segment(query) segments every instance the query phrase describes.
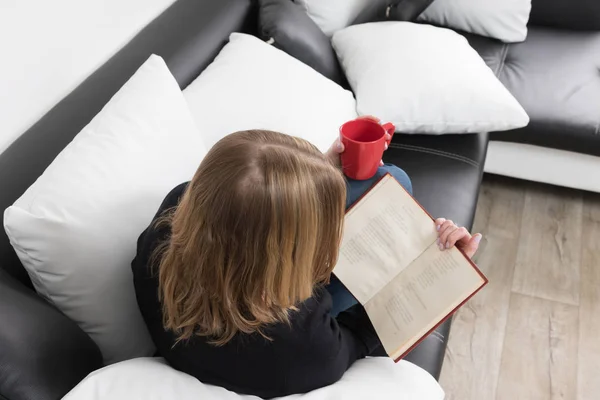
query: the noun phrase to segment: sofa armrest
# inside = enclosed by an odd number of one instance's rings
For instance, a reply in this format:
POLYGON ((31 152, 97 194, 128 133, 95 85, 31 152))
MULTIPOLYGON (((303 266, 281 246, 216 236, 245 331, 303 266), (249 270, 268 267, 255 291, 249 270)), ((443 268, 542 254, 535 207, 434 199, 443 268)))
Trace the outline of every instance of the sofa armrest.
POLYGON ((39 297, 36 293, 25 287, 0 268, 0 398, 12 400, 56 400, 61 398, 89 373, 103 366, 101 354, 96 344, 76 324, 39 297))
POLYGON ((430 334, 403 359, 417 365, 427 371, 437 380, 439 380, 448 342, 449 334, 453 318, 449 318, 444 322, 430 334))
POLYGON ((600 30, 600 1, 596 0, 532 0, 532 9, 530 17, 529 24, 533 25, 544 26, 574 30, 600 30))

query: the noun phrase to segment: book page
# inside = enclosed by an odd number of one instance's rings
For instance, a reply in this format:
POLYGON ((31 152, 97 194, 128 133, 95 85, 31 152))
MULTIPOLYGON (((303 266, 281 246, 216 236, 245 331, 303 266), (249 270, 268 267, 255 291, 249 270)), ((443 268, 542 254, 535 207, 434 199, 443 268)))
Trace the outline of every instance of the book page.
POLYGON ((457 248, 441 251, 434 243, 408 267, 364 306, 387 353, 394 359, 399 357, 423 336, 457 307, 474 292, 486 282, 457 248))
POLYGON ((346 214, 344 230, 338 261, 333 272, 359 301, 363 306, 437 239, 437 234, 433 221, 391 175, 387 175, 377 184, 346 214))

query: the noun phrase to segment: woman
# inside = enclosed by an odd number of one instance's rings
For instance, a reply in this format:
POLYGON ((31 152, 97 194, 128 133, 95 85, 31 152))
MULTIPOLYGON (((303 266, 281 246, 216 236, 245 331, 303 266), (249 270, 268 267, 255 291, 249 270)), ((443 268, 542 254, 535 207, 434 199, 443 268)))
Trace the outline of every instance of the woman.
MULTIPOLYGON (((363 309, 335 278, 328 284, 337 259, 345 209, 373 184, 376 178, 389 171, 409 192, 411 184, 406 174, 395 166, 381 166, 376 177, 367 181, 346 181, 338 166, 343 146, 338 142, 324 155, 306 141, 275 132, 255 130, 234 133, 222 139, 206 155, 191 182, 179 185, 168 194, 152 223, 139 238, 137 255, 132 264, 138 303, 158 351, 173 367, 196 377, 202 382, 220 386, 238 393, 251 394, 266 398, 307 392, 336 382, 357 359, 380 352, 380 343, 363 309)), ((476 250, 479 236, 472 236, 464 229, 440 218, 438 225, 441 243, 461 246, 471 256, 476 250)))

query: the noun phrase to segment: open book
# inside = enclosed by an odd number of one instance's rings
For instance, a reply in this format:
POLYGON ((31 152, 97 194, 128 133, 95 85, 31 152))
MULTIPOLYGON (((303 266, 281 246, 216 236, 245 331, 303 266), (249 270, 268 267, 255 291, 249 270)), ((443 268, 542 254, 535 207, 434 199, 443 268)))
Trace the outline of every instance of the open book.
POLYGON ((387 174, 346 212, 344 232, 338 262, 333 272, 364 307, 388 355, 396 361, 400 359, 458 308, 487 283, 487 279, 471 261, 456 247, 441 251, 436 243, 438 235, 432 218, 392 176, 387 174))

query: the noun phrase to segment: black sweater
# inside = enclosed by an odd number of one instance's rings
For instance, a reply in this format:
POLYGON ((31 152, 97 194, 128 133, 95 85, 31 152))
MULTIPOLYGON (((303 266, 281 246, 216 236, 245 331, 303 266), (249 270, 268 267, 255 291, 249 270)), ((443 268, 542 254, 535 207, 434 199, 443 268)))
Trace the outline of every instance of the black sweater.
MULTIPOLYGON (((156 228, 152 223, 140 236, 137 247, 137 254, 132 263, 136 296, 142 314, 159 353, 175 368, 196 377, 202 382, 219 386, 241 394, 250 394, 266 398, 306 392, 335 383, 355 361, 370 354, 379 347, 380 343, 362 307, 355 306, 334 318, 329 315, 332 305, 332 299, 328 291, 320 287, 316 288, 314 296, 299 305, 299 312, 293 312, 290 325, 277 323, 265 331, 272 341, 268 341, 259 335, 239 334, 224 346, 218 347, 207 343, 205 338, 196 336, 175 346, 176 338, 172 332, 165 330, 162 324, 162 311, 158 296, 158 278, 149 264, 150 257, 157 245, 169 235, 169 227, 156 228)), ((187 185, 183 183, 171 191, 162 204, 155 218, 165 210, 176 206, 187 185)))

